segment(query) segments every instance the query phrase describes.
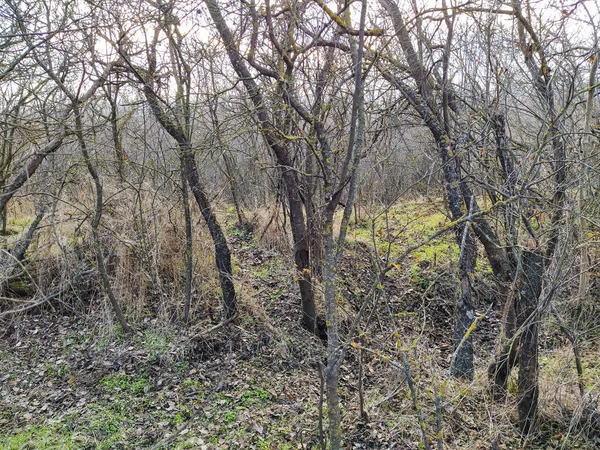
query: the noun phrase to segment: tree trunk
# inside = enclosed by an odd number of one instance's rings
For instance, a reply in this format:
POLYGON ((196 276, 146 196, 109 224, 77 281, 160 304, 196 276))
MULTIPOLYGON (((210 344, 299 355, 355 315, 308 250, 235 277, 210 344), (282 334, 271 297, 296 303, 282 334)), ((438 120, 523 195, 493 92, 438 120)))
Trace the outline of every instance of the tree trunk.
MULTIPOLYGON (((506 256, 508 263, 503 272, 503 278, 498 279, 498 285, 500 289, 500 302, 504 310, 499 350, 495 360, 488 369, 489 378, 492 382, 492 394, 494 399, 500 400, 506 397, 508 378, 517 361, 519 352, 519 341, 515 338, 517 327, 514 297, 516 293, 513 285, 515 260, 514 249, 517 244, 516 222, 520 220, 513 204, 507 203, 504 209, 504 221, 507 232, 506 238, 508 250, 506 256)), ((503 182, 503 195, 505 199, 513 197, 516 193, 517 173, 514 166, 514 162, 508 148, 509 142, 506 133, 506 122, 504 114, 498 113, 493 116, 496 144, 496 152, 500 165, 500 169, 503 182)))
POLYGON ((11 253, 16 261, 20 262, 24 260, 25 254, 33 240, 33 236, 39 225, 44 217, 46 212, 43 205, 37 213, 35 218, 29 226, 25 234, 21 240, 16 243, 11 253))
MULTIPOLYGON (((191 146, 189 134, 189 129, 185 130, 177 121, 173 121, 161 107, 161 101, 149 83, 142 79, 144 84, 143 91, 156 119, 178 144, 186 179, 211 235, 215 250, 215 260, 218 272, 223 297, 224 313, 226 319, 232 318, 236 312, 236 294, 232 275, 231 254, 224 234, 201 183, 195 158, 191 146)), ((150 65, 154 66, 155 61, 150 65)))
POLYGON ((120 180, 124 180, 125 170, 125 163, 127 157, 123 148, 122 141, 119 131, 118 122, 118 111, 117 104, 119 93, 119 84, 118 79, 115 85, 114 98, 109 85, 107 89, 107 98, 110 105, 110 112, 109 119, 111 126, 111 131, 115 153, 117 174, 118 174, 120 180))
POLYGON ((187 185, 185 165, 183 157, 180 157, 181 169, 182 196, 185 224, 185 277, 184 300, 184 323, 188 325, 191 302, 191 297, 193 273, 193 246, 192 225, 191 208, 190 210, 188 189, 187 185))
POLYGON ((304 186, 305 195, 306 215, 310 244, 310 257, 311 261, 310 268, 314 277, 321 279, 323 275, 324 251, 324 239, 322 218, 319 213, 315 205, 315 200, 320 192, 319 178, 316 176, 313 157, 310 149, 307 149, 306 156, 305 169, 308 176, 304 186))
POLYGON ((515 306, 515 302, 511 295, 505 304, 500 341, 500 349, 494 361, 488 368, 488 376, 491 381, 492 396, 497 401, 501 401, 506 397, 507 391, 508 378, 518 359, 519 353, 519 338, 516 334, 517 328, 515 306))
POLYGON ((324 294, 324 299, 326 311, 327 335, 327 364, 325 376, 327 400, 329 431, 329 443, 331 449, 339 449, 341 445, 341 431, 340 427, 341 415, 338 390, 340 357, 340 343, 338 323, 336 312, 336 273, 335 252, 333 234, 333 214, 329 213, 325 220, 325 232, 324 236, 325 250, 325 260, 323 272, 324 294))
MULTIPOLYGON (((456 355, 451 371, 453 375, 472 379, 474 371, 473 364, 473 350, 471 338, 466 334, 474 317, 474 311, 471 296, 471 284, 470 279, 474 273, 476 257, 476 247, 467 222, 463 227, 456 230, 457 243, 460 247, 459 269, 460 285, 460 296, 456 305, 456 311, 453 336, 454 336, 454 351, 456 355)), ((443 163, 448 206, 453 220, 459 220, 463 214, 461 206, 463 202, 462 194, 460 189, 461 181, 459 157, 457 153, 462 146, 461 134, 458 144, 453 146, 447 138, 439 143, 439 149, 443 163)), ((471 197, 469 210, 472 211, 474 204, 474 197, 471 197)))
POLYGON ((105 264, 102 245, 98 229, 101 221, 103 210, 103 187, 99 176, 91 161, 87 148, 86 142, 84 138, 80 111, 77 105, 74 107, 76 127, 76 134, 85 163, 95 185, 96 197, 95 208, 91 224, 92 234, 98 269, 100 274, 105 294, 107 295, 117 318, 124 332, 129 334, 133 331, 126 321, 119 303, 113 291, 105 264))
POLYGON ((450 370, 452 375, 456 377, 462 377, 472 380, 474 375, 473 348, 470 329, 474 319, 474 308, 471 293, 471 278, 474 274, 477 251, 476 243, 469 228, 469 224, 467 222, 464 227, 459 263, 460 289, 460 296, 456 304, 455 318, 453 334, 453 339, 455 352, 455 356, 450 370))
POLYGON ((314 295, 310 275, 309 239, 304 218, 304 208, 300 196, 300 185, 287 149, 282 145, 279 137, 272 131, 275 127, 271 120, 262 93, 240 54, 233 36, 222 15, 216 0, 205 0, 208 9, 212 19, 226 47, 228 56, 233 67, 245 87, 254 106, 262 134, 267 144, 272 151, 278 164, 282 167, 282 176, 288 197, 290 212, 290 220, 294 244, 294 259, 297 271, 297 276, 302 306, 302 324, 308 330, 314 333, 318 333, 314 295))
MULTIPOLYGON (((230 187, 231 191, 232 199, 235 208, 238 221, 238 227, 245 230, 249 228, 249 225, 241 208, 239 198, 237 181, 234 166, 234 162, 228 154, 226 149, 222 145, 220 142, 221 147, 223 151, 223 159, 225 164, 226 172, 230 187)), ((217 139, 220 141, 220 137, 217 139)))
POLYGON ((236 312, 236 294, 232 275, 231 254, 225 236, 206 195, 200 183, 198 171, 195 159, 189 144, 188 143, 180 144, 180 148, 184 164, 186 178, 213 240, 215 251, 215 260, 218 271, 223 298, 224 310, 225 319, 228 319, 234 316, 236 312))
POLYGON ((542 288, 543 258, 539 252, 533 252, 524 250, 522 256, 522 275, 519 287, 521 294, 516 306, 517 320, 520 327, 521 352, 518 383, 519 400, 518 402, 519 424, 522 436, 526 436, 535 429, 538 403, 538 375, 539 371, 538 358, 538 316, 537 307, 542 288))

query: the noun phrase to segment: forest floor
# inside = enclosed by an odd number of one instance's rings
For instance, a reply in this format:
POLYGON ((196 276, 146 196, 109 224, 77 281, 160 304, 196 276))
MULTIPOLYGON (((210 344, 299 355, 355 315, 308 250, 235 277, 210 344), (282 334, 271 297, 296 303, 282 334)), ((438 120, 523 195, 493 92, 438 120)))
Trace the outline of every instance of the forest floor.
MULTIPOLYGON (((219 317, 205 319, 189 327, 149 317, 135 324, 135 334, 125 337, 104 315, 48 307, 37 313, 2 319, 0 334, 0 449, 184 449, 319 449, 320 364, 324 353, 323 343, 299 326, 299 301, 288 256, 259 245, 253 237, 240 232, 231 239, 237 268, 240 310, 234 321, 218 327, 219 317)), ((372 306, 363 331, 362 346, 352 347, 341 369, 344 447, 355 449, 421 449, 423 425, 434 448, 437 436, 445 449, 492 449, 523 448, 516 428, 515 383, 512 379, 506 403, 492 403, 487 390, 487 367, 496 343, 501 313, 493 303, 493 290, 485 265, 478 266, 481 275, 475 284, 478 313, 485 313, 475 329, 476 375, 472 383, 446 377, 452 349, 451 330, 456 278, 450 262, 456 250, 450 236, 421 249, 384 282, 385 298, 372 306), (404 372, 396 367, 403 356, 409 361, 422 421, 418 418, 404 372), (359 414, 362 396, 365 415, 359 414)), ((346 327, 369 289, 376 258, 400 252, 403 246, 428 233, 446 219, 439 212, 414 208, 373 219, 368 226, 354 228, 347 254, 340 271, 341 289, 339 302, 346 327)), ((582 425, 571 419, 578 406, 571 350, 553 326, 542 331, 540 431, 526 448, 555 449, 600 449, 600 440, 591 432, 597 424, 582 425)), ((592 346, 585 348, 586 387, 597 393, 600 380, 600 358, 592 346)))

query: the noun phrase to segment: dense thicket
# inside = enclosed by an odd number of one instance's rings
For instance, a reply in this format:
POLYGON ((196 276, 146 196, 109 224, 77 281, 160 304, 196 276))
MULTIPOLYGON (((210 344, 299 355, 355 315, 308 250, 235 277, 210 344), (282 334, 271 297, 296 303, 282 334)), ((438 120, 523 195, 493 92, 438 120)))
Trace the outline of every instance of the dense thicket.
POLYGON ((123 332, 131 334, 146 316, 192 324, 222 314, 222 324, 236 322, 248 281, 236 244, 247 237, 287 256, 279 261, 292 275, 298 300, 293 316, 314 339, 316 359, 315 381, 320 375, 329 428, 320 437, 332 449, 343 447, 344 397, 340 398, 340 370, 345 363, 360 365, 359 384, 362 419, 366 421, 362 391, 362 359, 366 354, 383 360, 404 376, 424 448, 445 448, 442 427, 446 407, 468 395, 467 390, 448 400, 432 374, 433 429, 420 405, 419 382, 413 376, 417 346, 405 344, 415 337, 398 325, 401 314, 390 298, 412 298, 396 274, 406 270, 424 300, 442 275, 453 302, 447 374, 467 386, 485 372, 490 401, 516 406, 515 426, 524 442, 537 434, 540 423, 540 354, 547 332, 562 337, 574 353, 574 381, 579 397, 565 410, 572 427, 583 417, 597 421, 598 380, 587 383, 597 321, 596 281, 598 217, 597 59, 600 12, 595 1, 558 2, 513 1, 339 1, 134 1, 6 0, 0 7, 0 207, 2 242, 2 320, 18 320, 22 312, 43 313, 53 306, 91 313, 88 305, 105 297, 123 332), (477 361, 477 327, 494 314, 501 314, 496 349, 477 361), (347 263, 361 252, 369 256, 365 271, 347 271, 347 263), (397 221, 398 212, 415 204, 424 209, 413 218, 397 221), (375 321, 388 338, 368 343, 375 321), (426 220, 433 208, 446 216, 432 227, 426 220), (438 261, 439 241, 449 252, 438 261))

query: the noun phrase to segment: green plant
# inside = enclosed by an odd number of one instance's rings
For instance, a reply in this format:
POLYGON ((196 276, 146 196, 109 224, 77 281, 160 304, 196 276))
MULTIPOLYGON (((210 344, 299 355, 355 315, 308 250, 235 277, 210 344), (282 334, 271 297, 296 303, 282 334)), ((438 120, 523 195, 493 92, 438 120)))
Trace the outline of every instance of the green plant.
POLYGON ((184 373, 188 372, 190 367, 190 365, 189 361, 179 361, 175 363, 174 368, 178 371, 184 373))
POLYGON ((173 419, 173 423, 175 424, 179 424, 183 422, 184 422, 192 417, 192 411, 189 407, 185 406, 182 406, 178 412, 175 415, 173 419))
POLYGON ((8 436, 0 437, 0 448, 7 450, 35 449, 48 450, 52 449, 56 450, 80 448, 85 447, 85 442, 83 438, 73 433, 71 429, 61 424, 55 424, 51 425, 44 425, 32 426, 15 430, 14 433, 8 436))
POLYGON ((163 334, 153 330, 146 330, 144 334, 144 340, 142 344, 145 349, 151 352, 164 353, 170 350, 170 336, 163 334))
POLYGON ((224 421, 229 424, 230 424, 236 421, 237 415, 234 411, 227 411, 222 416, 224 421))
POLYGON ((135 395, 140 395, 145 393, 150 387, 150 383, 146 377, 137 377, 121 374, 113 374, 105 376, 99 381, 99 385, 106 390, 119 391, 123 391, 135 395))
POLYGON ((244 406, 248 406, 250 404, 258 402, 259 403, 266 401, 270 397, 269 393, 265 390, 260 388, 248 390, 243 393, 241 397, 241 401, 244 406))

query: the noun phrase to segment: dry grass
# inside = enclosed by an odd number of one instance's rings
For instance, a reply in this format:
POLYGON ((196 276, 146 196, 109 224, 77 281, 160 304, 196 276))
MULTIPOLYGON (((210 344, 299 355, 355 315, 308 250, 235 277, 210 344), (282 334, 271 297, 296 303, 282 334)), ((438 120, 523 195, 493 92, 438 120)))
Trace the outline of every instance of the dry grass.
MULTIPOLYGON (((105 188, 105 203, 101 225, 101 241, 114 292, 127 316, 135 322, 149 314, 159 316, 162 320, 171 321, 180 318, 183 309, 185 270, 185 228, 180 199, 176 194, 161 196, 149 185, 143 185, 138 195, 134 190, 108 184, 105 188)), ((62 200, 55 205, 54 215, 50 215, 51 207, 28 252, 30 272, 37 289, 46 292, 65 281, 83 267, 95 267, 96 263, 89 222, 94 206, 94 199, 90 192, 82 192, 72 197, 64 193, 62 200)), ((194 266, 192 316, 220 315, 219 289, 212 242, 201 217, 194 208, 193 240, 194 266)), ((9 209, 9 226, 23 224, 17 232, 23 231, 35 214, 34 199, 11 202, 9 209)), ((68 308, 81 308, 103 290, 96 275, 88 279, 91 285, 83 293, 73 289, 61 299, 68 308)), ((102 316, 110 323, 112 314, 102 306, 102 316)), ((98 305, 89 304, 91 308, 98 309, 98 305)))
POLYGON ((289 229, 289 223, 284 224, 281 209, 277 204, 272 208, 259 208, 254 211, 249 221, 255 231, 255 235, 258 236, 258 241, 260 245, 267 249, 276 250, 282 253, 289 253, 292 247, 291 233, 289 229))

